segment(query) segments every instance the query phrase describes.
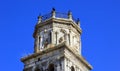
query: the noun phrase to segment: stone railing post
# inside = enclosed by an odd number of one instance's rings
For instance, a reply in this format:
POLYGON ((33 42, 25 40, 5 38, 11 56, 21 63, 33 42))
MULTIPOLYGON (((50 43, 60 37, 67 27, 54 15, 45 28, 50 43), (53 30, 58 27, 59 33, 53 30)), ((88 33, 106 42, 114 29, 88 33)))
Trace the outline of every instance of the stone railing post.
POLYGON ((78 17, 77 22, 77 24, 80 28, 80 21, 78 17))
POLYGON ((72 15, 71 11, 68 11, 68 19, 72 20, 72 15))
POLYGON ((55 14, 55 9, 53 7, 52 12, 52 18, 55 18, 56 12, 55 14))
POLYGON ((38 16, 38 23, 36 24, 40 24, 42 21, 42 16, 38 16))

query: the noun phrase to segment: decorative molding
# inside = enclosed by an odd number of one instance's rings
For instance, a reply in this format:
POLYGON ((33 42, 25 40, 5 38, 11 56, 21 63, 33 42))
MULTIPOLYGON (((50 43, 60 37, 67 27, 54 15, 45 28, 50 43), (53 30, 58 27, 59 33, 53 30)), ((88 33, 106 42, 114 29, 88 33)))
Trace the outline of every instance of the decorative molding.
MULTIPOLYGON (((60 44, 54 47, 55 48, 50 48, 41 52, 37 53, 35 53, 26 57, 22 58, 21 59, 22 63, 23 62, 29 59, 37 57, 37 56, 45 54, 50 52, 56 50, 63 48, 65 48, 69 50, 75 57, 81 61, 82 61, 82 62, 87 68, 91 70, 92 68, 93 67, 89 64, 87 62, 83 57, 78 54, 77 54, 74 52, 73 52, 72 48, 71 50, 69 46, 64 43, 66 42, 64 42, 60 44)), ((66 57, 66 56, 65 55, 65 57, 66 57)))

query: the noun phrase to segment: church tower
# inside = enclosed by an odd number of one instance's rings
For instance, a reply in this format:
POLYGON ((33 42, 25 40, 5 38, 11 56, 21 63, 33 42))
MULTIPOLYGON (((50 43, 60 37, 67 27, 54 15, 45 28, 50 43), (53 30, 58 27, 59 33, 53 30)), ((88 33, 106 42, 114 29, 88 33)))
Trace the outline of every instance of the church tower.
POLYGON ((81 34, 82 32, 80 27, 80 23, 79 19, 77 20, 74 19, 71 12, 69 10, 67 14, 65 13, 56 12, 54 8, 53 8, 51 12, 51 13, 41 16, 38 17, 38 21, 35 27, 34 34, 33 32, 34 42, 34 53, 25 57, 21 58, 21 60, 24 64, 24 68, 23 71, 89 71, 93 68, 92 67, 82 56, 81 51, 81 34))

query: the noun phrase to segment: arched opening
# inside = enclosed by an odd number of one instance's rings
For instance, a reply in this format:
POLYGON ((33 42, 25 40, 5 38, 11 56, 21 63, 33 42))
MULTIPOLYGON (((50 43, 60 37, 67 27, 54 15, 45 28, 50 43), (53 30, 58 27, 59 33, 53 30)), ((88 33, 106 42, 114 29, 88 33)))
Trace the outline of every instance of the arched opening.
POLYGON ((71 71, 75 71, 75 70, 73 66, 71 66, 71 71))
POLYGON ((39 37, 38 43, 39 45, 39 51, 41 48, 41 39, 42 39, 40 35, 39 37))
POLYGON ((51 41, 52 37, 52 32, 50 30, 49 37, 49 43, 53 42, 51 41))
POLYGON ((50 64, 48 70, 49 71, 54 71, 54 64, 50 64))

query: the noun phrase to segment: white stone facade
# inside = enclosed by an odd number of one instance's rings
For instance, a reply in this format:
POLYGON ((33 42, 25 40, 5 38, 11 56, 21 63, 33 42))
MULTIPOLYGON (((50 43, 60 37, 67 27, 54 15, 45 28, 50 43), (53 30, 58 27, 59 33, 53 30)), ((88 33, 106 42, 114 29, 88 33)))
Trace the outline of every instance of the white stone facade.
POLYGON ((87 63, 85 59, 82 57, 81 50, 81 34, 82 32, 79 25, 81 24, 75 22, 72 18, 71 15, 72 17, 71 13, 68 13, 68 19, 64 18, 55 17, 57 16, 55 10, 53 10, 52 13, 52 17, 45 19, 47 20, 42 20, 42 19, 40 16, 39 19, 37 26, 36 24, 35 30, 33 35, 35 40, 34 47, 34 52, 33 54, 23 58, 21 60, 24 64, 24 71, 88 71, 92 69, 91 65, 87 63))
POLYGON ((45 42, 47 41, 47 44, 57 45, 65 41, 67 44, 68 45, 72 48, 74 48, 77 52, 81 54, 81 44, 80 33, 72 26, 68 24, 56 23, 49 23, 51 24, 47 24, 43 26, 40 26, 37 32, 36 36, 35 40, 36 39, 35 41, 36 45, 35 43, 35 48, 37 48, 37 49, 36 53, 37 52, 44 50, 44 48, 48 47, 50 45, 46 46, 48 45, 45 46, 45 42))

